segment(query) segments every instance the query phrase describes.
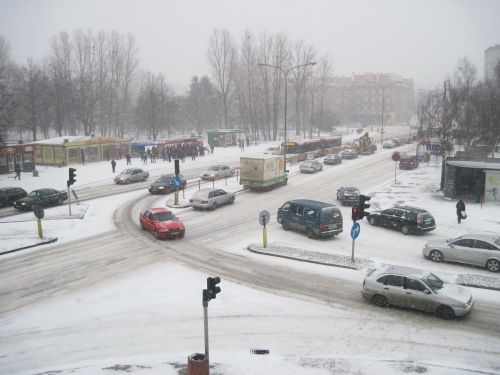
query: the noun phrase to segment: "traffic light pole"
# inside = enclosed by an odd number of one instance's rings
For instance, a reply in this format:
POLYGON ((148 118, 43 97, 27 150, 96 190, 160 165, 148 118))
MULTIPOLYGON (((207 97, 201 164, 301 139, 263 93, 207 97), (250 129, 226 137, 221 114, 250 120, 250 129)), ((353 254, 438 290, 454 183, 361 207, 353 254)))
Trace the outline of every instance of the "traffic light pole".
POLYGON ((68 198, 69 212, 70 217, 71 215, 71 203, 70 188, 68 183, 68 198))
POLYGON ((205 358, 209 358, 209 348, 208 329, 208 301, 203 301, 204 315, 204 327, 205 347, 205 358))
POLYGON ((353 264, 355 260, 354 256, 355 250, 355 239, 352 239, 352 252, 351 261, 353 264))

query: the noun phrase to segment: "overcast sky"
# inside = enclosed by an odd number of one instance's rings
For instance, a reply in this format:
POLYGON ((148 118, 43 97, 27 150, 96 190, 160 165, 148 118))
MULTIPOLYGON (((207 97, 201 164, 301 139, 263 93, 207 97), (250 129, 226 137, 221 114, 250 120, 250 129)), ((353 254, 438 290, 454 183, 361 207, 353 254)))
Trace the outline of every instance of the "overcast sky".
POLYGON ((374 1, 300 0, 255 0, 249 1, 227 0, 184 0, 180 1, 162 0, 0 0, 0 34, 8 39, 11 45, 12 58, 23 65, 28 57, 39 58, 48 54, 50 37, 64 30, 71 35, 77 28, 133 33, 140 49, 141 68, 157 73, 162 72, 172 84, 187 87, 192 76, 209 74, 206 53, 209 37, 214 28, 227 28, 239 44, 242 33, 247 29, 256 35, 264 31, 271 33, 285 32, 293 42, 300 39, 314 46, 319 56, 328 52, 334 59, 335 74, 349 76, 352 72, 395 73, 405 78, 413 78, 417 87, 428 89, 440 84, 455 70, 459 58, 468 56, 478 69, 479 79, 484 77, 484 50, 496 44, 500 44, 500 0, 432 0, 406 1, 380 0, 374 1))

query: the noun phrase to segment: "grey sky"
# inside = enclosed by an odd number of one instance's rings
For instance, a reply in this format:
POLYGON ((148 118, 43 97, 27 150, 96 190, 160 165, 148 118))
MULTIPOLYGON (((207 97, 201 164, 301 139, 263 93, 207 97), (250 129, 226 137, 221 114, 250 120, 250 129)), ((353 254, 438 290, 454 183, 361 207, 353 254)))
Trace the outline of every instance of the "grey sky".
POLYGON ((187 87, 192 76, 210 74, 205 53, 211 31, 215 28, 227 28, 238 43, 244 30, 248 29, 256 35, 264 31, 271 33, 285 32, 293 41, 299 39, 315 46, 319 56, 328 52, 334 59, 335 74, 349 76, 352 72, 395 73, 415 80, 417 88, 430 88, 439 84, 454 71, 459 58, 468 56, 478 69, 479 77, 483 79, 484 63, 484 50, 500 42, 500 0, 431 0, 409 1, 380 0, 362 1, 312 0, 256 0, 248 1, 226 0, 181 0, 177 1, 143 0, 0 0, 0 33, 10 41, 13 58, 23 65, 28 57, 39 58, 49 53, 49 37, 65 30, 71 35, 75 29, 115 30, 123 34, 132 33, 137 40, 140 51, 141 68, 165 74, 170 82, 187 87))

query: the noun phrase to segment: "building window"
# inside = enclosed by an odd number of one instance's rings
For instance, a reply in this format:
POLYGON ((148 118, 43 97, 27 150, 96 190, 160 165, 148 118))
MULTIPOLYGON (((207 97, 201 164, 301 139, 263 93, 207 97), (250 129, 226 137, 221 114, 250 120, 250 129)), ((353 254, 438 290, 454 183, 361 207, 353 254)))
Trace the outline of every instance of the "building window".
POLYGON ((365 106, 363 107, 365 111, 368 110, 368 106, 367 105, 363 105, 365 106))
POLYGON ((364 89, 364 94, 368 94, 368 89, 364 89))
POLYGON ((379 93, 382 94, 383 94, 383 89, 381 88, 379 88, 379 93))
POLYGON ((341 100, 339 97, 337 100, 338 105, 340 102, 341 104, 341 100))
POLYGON ((357 92, 358 95, 361 94, 361 89, 359 88, 358 87, 357 92))
POLYGON ((344 94, 345 96, 349 96, 349 91, 345 91, 344 94))
POLYGON ((337 93, 338 96, 342 95, 341 94, 341 90, 338 90, 337 93))
POLYGON ((372 108, 370 109, 375 110, 375 105, 372 105, 372 108))
POLYGON ((376 93, 376 89, 372 89, 372 94, 375 94, 376 93))
POLYGON ((371 97, 371 102, 374 103, 375 101, 375 97, 371 97))
POLYGON ((382 105, 379 105, 379 110, 382 111, 382 105))
POLYGON ((368 98, 366 95, 363 99, 363 100, 365 103, 368 102, 368 98))
POLYGON ((345 103, 349 103, 349 102, 348 98, 345 98, 345 103))
POLYGON ((379 97, 379 102, 382 102, 383 101, 383 97, 379 97))
POLYGON ((386 104, 386 111, 390 111, 390 106, 391 108, 390 104, 386 104))

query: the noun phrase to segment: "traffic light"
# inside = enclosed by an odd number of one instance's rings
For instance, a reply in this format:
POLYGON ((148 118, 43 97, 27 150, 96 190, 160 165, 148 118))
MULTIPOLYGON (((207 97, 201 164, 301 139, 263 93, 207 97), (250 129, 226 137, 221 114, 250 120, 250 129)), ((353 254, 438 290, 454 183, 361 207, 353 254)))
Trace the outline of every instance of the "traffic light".
POLYGON ((357 206, 353 206, 352 209, 352 219, 355 223, 356 221, 357 219, 358 221, 358 217, 359 207, 357 206))
POLYGON ((175 159, 174 161, 175 167, 175 175, 178 176, 180 174, 179 159, 175 159))
POLYGON ((75 175, 76 169, 74 168, 69 168, 69 173, 68 188, 69 186, 69 185, 73 185, 76 181, 75 176, 76 178, 76 173, 75 175))
POLYGON ((209 297, 209 300, 214 299, 216 298, 216 294, 220 293, 221 292, 221 288, 217 286, 215 286, 221 282, 220 277, 208 277, 207 280, 207 289, 209 297))
POLYGON ((370 208, 370 204, 368 203, 371 198, 371 197, 363 195, 360 195, 359 208, 358 215, 357 215, 359 220, 361 220, 365 217, 369 216, 369 213, 365 212, 365 208, 366 209, 370 208))

